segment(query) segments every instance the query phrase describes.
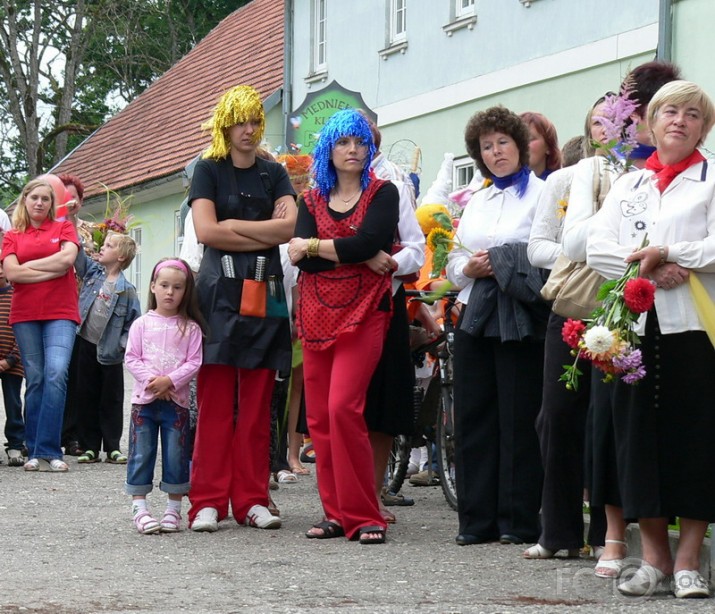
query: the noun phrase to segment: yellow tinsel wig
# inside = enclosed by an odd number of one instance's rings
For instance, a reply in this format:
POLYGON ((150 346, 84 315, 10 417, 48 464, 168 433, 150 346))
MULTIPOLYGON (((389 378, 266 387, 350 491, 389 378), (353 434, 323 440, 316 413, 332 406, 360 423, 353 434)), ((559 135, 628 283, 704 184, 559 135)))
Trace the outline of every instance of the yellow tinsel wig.
POLYGON ((265 116, 262 102, 259 93, 252 86, 240 85, 229 90, 221 96, 210 120, 201 126, 205 130, 210 130, 212 137, 212 143, 202 156, 204 158, 219 160, 227 157, 230 151, 230 141, 227 133, 227 129, 237 124, 253 120, 260 123, 254 135, 255 145, 261 142, 265 129, 265 116))

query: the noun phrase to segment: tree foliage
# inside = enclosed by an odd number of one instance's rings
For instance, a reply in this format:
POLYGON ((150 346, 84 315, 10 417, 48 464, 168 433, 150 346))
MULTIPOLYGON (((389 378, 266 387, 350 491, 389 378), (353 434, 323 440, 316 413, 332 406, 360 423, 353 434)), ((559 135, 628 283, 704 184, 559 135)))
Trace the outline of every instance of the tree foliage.
POLYGON ((0 197, 17 194, 27 178, 44 172, 59 161, 110 116, 137 96, 184 55, 226 16, 250 0, 0 0, 0 109, 4 112, 0 121, 0 197))

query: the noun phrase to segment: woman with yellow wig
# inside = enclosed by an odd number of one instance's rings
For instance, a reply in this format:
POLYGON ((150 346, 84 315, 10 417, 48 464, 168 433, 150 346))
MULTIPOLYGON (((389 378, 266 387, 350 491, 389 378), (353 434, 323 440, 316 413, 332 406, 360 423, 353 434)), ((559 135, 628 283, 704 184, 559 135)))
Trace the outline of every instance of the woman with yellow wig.
POLYGON ((219 521, 228 516, 229 506, 237 522, 262 529, 280 528, 281 520, 268 512, 267 484, 269 479, 270 405, 276 370, 288 373, 291 365, 290 325, 282 281, 283 275, 278 245, 291 239, 296 221, 295 194, 285 169, 279 164, 255 156, 265 129, 264 111, 258 91, 242 84, 229 90, 221 97, 210 121, 204 127, 211 130, 212 142, 195 168, 189 197, 197 238, 206 247, 196 282, 200 306, 209 329, 204 345, 204 358, 197 382, 199 415, 192 466, 189 521, 193 531, 217 531, 219 521), (238 415, 234 423, 234 407, 238 406, 238 415))

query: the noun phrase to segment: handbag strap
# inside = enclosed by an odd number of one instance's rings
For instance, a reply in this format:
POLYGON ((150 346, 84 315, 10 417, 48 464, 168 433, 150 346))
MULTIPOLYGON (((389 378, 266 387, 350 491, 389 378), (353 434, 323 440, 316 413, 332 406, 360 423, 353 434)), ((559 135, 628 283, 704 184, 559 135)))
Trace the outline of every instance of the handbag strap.
POLYGON ((593 173, 593 185, 592 189, 593 193, 593 213, 595 214, 600 210, 607 195, 610 190, 611 184, 610 174, 608 171, 606 164, 598 164, 596 161, 597 171, 593 173))

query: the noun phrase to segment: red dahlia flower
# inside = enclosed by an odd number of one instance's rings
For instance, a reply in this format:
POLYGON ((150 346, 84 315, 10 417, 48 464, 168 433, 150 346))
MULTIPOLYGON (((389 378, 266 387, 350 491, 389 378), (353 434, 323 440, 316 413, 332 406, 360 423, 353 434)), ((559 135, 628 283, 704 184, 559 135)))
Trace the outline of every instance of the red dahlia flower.
POLYGON ((643 313, 648 311, 653 307, 655 292, 655 286, 648 280, 642 277, 638 277, 627 281, 624 287, 624 301, 627 308, 634 313, 643 313))
POLYGON ((568 318, 562 328, 562 337, 565 343, 572 348, 577 348, 583 334, 586 328, 585 324, 580 320, 575 320, 568 318))

